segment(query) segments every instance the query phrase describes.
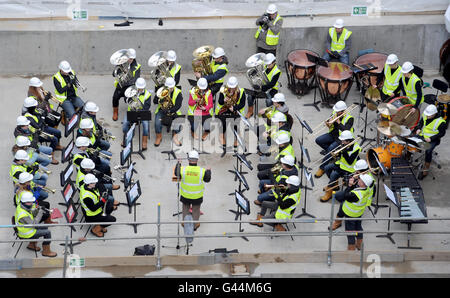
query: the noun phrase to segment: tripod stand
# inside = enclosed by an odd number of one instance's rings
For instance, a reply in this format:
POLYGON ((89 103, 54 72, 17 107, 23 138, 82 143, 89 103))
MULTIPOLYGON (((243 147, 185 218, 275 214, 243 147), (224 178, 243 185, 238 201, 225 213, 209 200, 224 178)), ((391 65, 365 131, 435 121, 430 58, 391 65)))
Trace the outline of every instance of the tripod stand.
MULTIPOLYGON (((325 59, 306 53, 306 54, 308 61, 321 66, 328 67, 328 63, 325 59)), ((304 104, 304 106, 311 106, 315 107, 318 112, 320 112, 318 105, 322 101, 316 102, 316 94, 318 86, 318 79, 316 74, 315 73, 314 80, 314 99, 313 103, 309 104, 304 104)))

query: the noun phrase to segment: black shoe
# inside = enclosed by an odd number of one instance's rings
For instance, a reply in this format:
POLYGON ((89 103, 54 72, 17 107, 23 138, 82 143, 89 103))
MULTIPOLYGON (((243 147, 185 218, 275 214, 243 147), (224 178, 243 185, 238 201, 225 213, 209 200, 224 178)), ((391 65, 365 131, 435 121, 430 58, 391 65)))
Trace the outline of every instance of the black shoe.
POLYGON ((326 155, 327 153, 328 152, 324 149, 319 153, 322 155, 326 155))

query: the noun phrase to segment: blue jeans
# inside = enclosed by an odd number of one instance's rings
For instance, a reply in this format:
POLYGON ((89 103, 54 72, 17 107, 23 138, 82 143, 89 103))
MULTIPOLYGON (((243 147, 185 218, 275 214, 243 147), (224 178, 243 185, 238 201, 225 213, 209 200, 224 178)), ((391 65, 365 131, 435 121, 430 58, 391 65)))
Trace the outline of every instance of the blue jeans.
MULTIPOLYGON (((36 233, 33 235, 34 236, 28 239, 38 239, 42 237, 44 237, 44 239, 51 239, 51 231, 47 228, 49 227, 38 227, 40 228, 36 228, 36 233)), ((44 245, 48 245, 52 242, 50 241, 45 241, 41 243, 44 245)))
POLYGON ((40 185, 46 186, 46 183, 48 179, 48 175, 46 173, 42 173, 36 172, 33 176, 33 182, 40 185))
MULTIPOLYGON (((338 60, 343 63, 349 65, 349 55, 350 54, 346 53, 341 56, 340 56, 338 60)), ((322 58, 329 62, 330 62, 331 59, 337 59, 335 58, 331 58, 331 56, 327 53, 326 52, 322 58)))
MULTIPOLYGON (((130 128, 131 127, 130 122, 129 123, 127 119, 127 115, 126 113, 123 122, 122 129, 124 134, 126 134, 130 128)), ((148 136, 149 134, 149 121, 141 121, 143 129, 143 136, 148 136)))
MULTIPOLYGON (((155 132, 156 134, 160 134, 162 131, 162 125, 163 127, 162 120, 163 114, 160 109, 156 115, 155 116, 155 132)), ((179 128, 175 128, 175 127, 171 130, 175 133, 178 134, 181 130, 180 126, 177 127, 179 128)), ((176 124, 175 126, 177 126, 176 124)))
POLYGON ((330 184, 338 180, 339 178, 344 176, 347 172, 341 169, 339 165, 337 165, 333 162, 332 162, 328 164, 324 167, 325 174, 326 173, 330 180, 329 179, 329 184, 330 184))
MULTIPOLYGON (((328 133, 326 133, 316 138, 315 142, 323 149, 328 153, 330 152, 338 146, 339 146, 339 143, 328 133)), ((330 160, 330 155, 328 154, 324 157, 323 161, 324 163, 327 159, 330 160)), ((320 166, 321 169, 325 169, 324 168, 326 164, 322 163, 320 166)))
POLYGON ((438 144, 437 142, 431 142, 431 147, 427 150, 425 152, 425 162, 430 163, 431 163, 432 159, 433 151, 438 144))
MULTIPOLYGON (((59 143, 60 141, 61 135, 61 131, 52 127, 48 127, 48 125, 44 130, 45 132, 50 134, 54 136, 48 139, 44 137, 45 141, 50 141, 50 147, 54 150, 59 143)), ((41 136, 40 139, 41 141, 41 136)))
POLYGON ((75 109, 77 108, 81 108, 84 104, 83 100, 79 97, 78 96, 74 98, 67 98, 61 105, 66 115, 67 120, 68 119, 71 119, 75 113, 75 109))
POLYGON ((272 185, 272 181, 269 179, 261 179, 259 183, 259 190, 262 192, 260 193, 262 194, 258 195, 257 200, 262 203, 262 202, 267 201, 274 201, 275 199, 272 190, 264 191, 264 184, 272 185))

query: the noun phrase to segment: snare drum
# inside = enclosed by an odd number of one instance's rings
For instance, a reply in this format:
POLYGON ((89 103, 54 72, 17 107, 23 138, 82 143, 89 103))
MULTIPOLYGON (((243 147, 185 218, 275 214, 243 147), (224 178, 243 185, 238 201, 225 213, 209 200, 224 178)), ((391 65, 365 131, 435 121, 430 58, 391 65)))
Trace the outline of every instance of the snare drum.
MULTIPOLYGON (((360 56, 355 60, 354 64, 359 65, 363 65, 371 63, 378 68, 362 73, 358 73, 355 75, 357 80, 358 87, 362 86, 364 91, 369 87, 377 84, 378 77, 383 76, 383 72, 387 57, 387 55, 382 53, 374 52, 372 53, 364 54, 360 56)), ((383 86, 383 81, 376 87, 380 90, 383 86)))
POLYGON ((294 50, 289 53, 285 62, 285 65, 287 70, 288 84, 288 88, 292 90, 296 94, 303 95, 309 92, 312 87, 315 78, 316 70, 316 64, 309 61, 307 57, 307 53, 313 56, 319 57, 319 55, 313 51, 302 49, 297 49, 299 50, 294 50))
POLYGON ((317 79, 319 83, 319 89, 321 96, 323 102, 329 105, 334 105, 338 101, 343 100, 344 102, 346 98, 352 85, 352 78, 353 72, 349 66, 343 63, 339 62, 329 62, 327 67, 319 66, 317 73, 317 79))
POLYGON ((421 110, 417 109, 413 111, 414 106, 409 103, 408 97, 396 97, 387 103, 396 107, 397 109, 396 113, 392 117, 392 121, 397 124, 405 126, 412 130, 418 123, 420 119, 420 111, 421 110))

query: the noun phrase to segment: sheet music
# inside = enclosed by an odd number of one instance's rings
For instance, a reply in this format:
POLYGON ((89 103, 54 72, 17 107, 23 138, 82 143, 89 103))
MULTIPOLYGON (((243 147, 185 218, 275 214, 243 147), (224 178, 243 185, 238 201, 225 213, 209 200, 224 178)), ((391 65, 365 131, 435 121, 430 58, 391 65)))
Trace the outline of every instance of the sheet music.
POLYGON ((129 182, 130 181, 133 170, 133 162, 128 169, 125 176, 126 176, 126 180, 129 182))
POLYGON ((74 165, 70 166, 64 176, 64 181, 67 181, 69 179, 73 172, 73 166, 74 165))
POLYGON ((133 137, 135 126, 136 128, 136 123, 133 123, 133 124, 128 131, 126 135, 126 142, 128 145, 131 141, 133 137))
POLYGON ((74 114, 73 118, 69 121, 68 126, 68 131, 71 131, 74 125, 77 124, 78 120, 78 114, 74 114))
POLYGON ((238 192, 235 192, 236 196, 236 198, 238 202, 242 209, 247 210, 248 208, 247 202, 245 198, 241 196, 242 195, 238 192))
POLYGON ((64 193, 64 198, 66 202, 68 202, 70 198, 71 198, 74 191, 72 186, 69 183, 69 185, 65 192, 64 193))
POLYGON ((134 185, 129 192, 129 194, 131 202, 134 202, 139 196, 139 192, 138 183, 134 184, 134 185))
POLYGON ((65 160, 67 160, 67 159, 71 153, 74 146, 74 142, 72 141, 66 148, 66 149, 64 153, 65 160))
POLYGON ((394 205, 398 206, 396 200, 395 196, 393 192, 391 190, 387 185, 383 183, 385 190, 386 195, 394 204, 394 205))

